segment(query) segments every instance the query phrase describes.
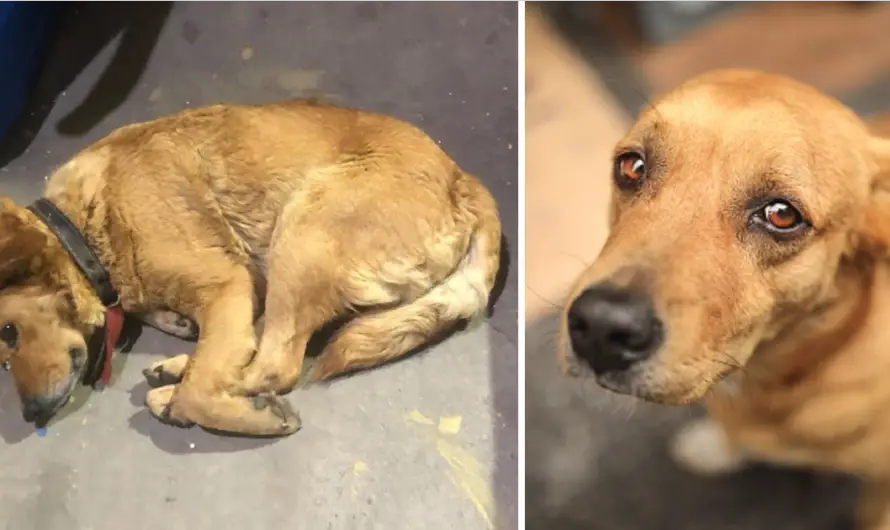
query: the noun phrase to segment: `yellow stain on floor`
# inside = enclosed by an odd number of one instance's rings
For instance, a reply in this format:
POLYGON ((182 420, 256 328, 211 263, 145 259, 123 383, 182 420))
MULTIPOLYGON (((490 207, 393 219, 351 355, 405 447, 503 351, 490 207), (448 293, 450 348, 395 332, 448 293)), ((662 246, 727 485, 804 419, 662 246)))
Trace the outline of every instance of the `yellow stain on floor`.
POLYGON ((427 431, 436 439, 436 451, 449 467, 448 476, 452 482, 471 502, 483 518, 489 528, 493 528, 492 518, 494 499, 490 488, 487 469, 471 453, 449 438, 457 435, 461 430, 462 417, 458 415, 440 417, 437 423, 415 408, 405 416, 408 421, 421 425, 436 428, 427 431))
POLYGON ((460 416, 452 416, 448 417, 441 417, 438 426, 438 430, 441 434, 456 435, 459 433, 461 427, 462 417, 460 416))
POLYGON ((353 499, 357 498, 359 494, 360 490, 359 484, 359 480, 361 476, 368 472, 369 468, 367 463, 363 461, 356 461, 353 465, 353 483, 350 489, 353 499))
POLYGON ((455 443, 440 437, 437 441, 437 451, 450 467, 449 478, 465 494, 485 520, 489 529, 494 527, 490 516, 494 503, 493 495, 490 488, 485 467, 466 450, 455 443))
POLYGON ((413 409, 407 416, 407 420, 423 425, 435 425, 435 422, 422 414, 419 410, 413 409))

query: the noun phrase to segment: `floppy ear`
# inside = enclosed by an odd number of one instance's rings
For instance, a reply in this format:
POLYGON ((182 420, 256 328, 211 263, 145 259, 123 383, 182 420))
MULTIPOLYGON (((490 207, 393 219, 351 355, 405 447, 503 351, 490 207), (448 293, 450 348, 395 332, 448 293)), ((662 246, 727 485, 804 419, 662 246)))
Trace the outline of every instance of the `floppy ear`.
POLYGON ((1 199, 0 204, 0 287, 4 287, 11 279, 37 265, 34 260, 42 255, 47 245, 47 236, 35 227, 30 225, 16 210, 17 206, 7 199, 1 199))

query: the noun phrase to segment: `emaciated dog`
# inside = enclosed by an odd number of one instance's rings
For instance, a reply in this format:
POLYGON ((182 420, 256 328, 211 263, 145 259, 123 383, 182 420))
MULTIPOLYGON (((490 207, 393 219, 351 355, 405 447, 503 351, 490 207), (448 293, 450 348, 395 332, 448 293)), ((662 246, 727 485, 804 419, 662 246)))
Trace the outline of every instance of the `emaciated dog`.
POLYGON ((357 315, 327 344, 309 380, 319 380, 390 361, 425 343, 454 324, 485 310, 499 266, 501 227, 494 199, 477 179, 461 170, 429 137, 415 127, 391 117, 312 101, 298 101, 257 106, 215 105, 120 128, 75 156, 50 176, 42 203, 26 209, 5 198, 0 203, 0 363, 11 372, 29 422, 51 415, 63 405, 89 364, 88 338, 108 325, 119 308, 169 333, 184 337, 198 335, 195 353, 162 360, 144 371, 157 388, 150 390, 145 401, 153 416, 172 424, 257 436, 284 436, 299 429, 299 418, 279 395, 293 389, 301 374, 308 339, 321 326, 344 315, 357 315), (262 308, 266 317, 262 337, 257 339, 253 325, 262 308), (120 300, 103 299, 110 283, 120 300))
POLYGON ((710 415, 680 430, 672 452, 681 464, 700 473, 729 472, 752 460, 846 472, 862 477, 866 485, 857 514, 861 530, 890 530, 890 236, 890 140, 878 137, 851 110, 815 89, 785 77, 758 72, 733 70, 709 72, 683 84, 647 107, 614 150, 611 231, 597 260, 578 278, 562 321, 560 353, 566 371, 577 376, 591 376, 606 389, 666 405, 705 401, 710 415))

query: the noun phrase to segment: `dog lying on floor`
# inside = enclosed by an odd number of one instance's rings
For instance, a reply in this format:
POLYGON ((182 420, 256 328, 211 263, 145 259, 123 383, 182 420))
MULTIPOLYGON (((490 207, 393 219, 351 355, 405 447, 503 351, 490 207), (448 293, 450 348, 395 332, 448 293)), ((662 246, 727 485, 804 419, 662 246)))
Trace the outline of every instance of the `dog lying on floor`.
POLYGON ((815 89, 783 77, 753 71, 729 70, 706 73, 680 86, 646 108, 614 151, 610 234, 596 261, 577 279, 562 319, 559 350, 564 369, 571 375, 593 377, 604 388, 657 403, 678 404, 704 401, 710 414, 682 429, 673 442, 673 456, 688 469, 707 474, 731 472, 752 460, 854 473, 866 482, 857 514, 859 529, 890 530, 890 286, 890 140, 878 137, 850 110, 815 89))
POLYGON ((494 199, 477 179, 462 171, 423 131, 390 117, 307 100, 256 106, 215 105, 120 128, 74 157, 50 176, 43 200, 25 209, 4 198, 0 203, 0 363, 11 372, 29 422, 52 415, 67 399, 89 365, 88 337, 111 326, 123 310, 166 332, 185 338, 197 334, 196 352, 162 360, 145 371, 150 382, 163 385, 150 390, 145 401, 152 414, 167 423, 256 436, 284 436, 299 429, 298 417, 280 395, 292 389, 300 378, 306 345, 312 333, 334 318, 359 312, 325 348, 309 380, 319 380, 393 360, 486 308, 499 266, 501 227, 494 199), (258 341, 253 324, 264 305, 265 329, 258 341))

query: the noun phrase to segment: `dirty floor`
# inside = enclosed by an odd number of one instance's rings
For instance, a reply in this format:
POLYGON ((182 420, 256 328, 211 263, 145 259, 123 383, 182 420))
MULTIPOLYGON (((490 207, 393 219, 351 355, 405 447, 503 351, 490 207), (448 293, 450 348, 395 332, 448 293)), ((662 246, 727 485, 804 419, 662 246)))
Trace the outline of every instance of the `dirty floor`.
MULTIPOLYGON (((613 395, 588 382, 567 379, 558 370, 554 346, 558 312, 575 278, 596 256, 605 239, 609 189, 609 162, 612 147, 631 124, 632 116, 626 109, 628 100, 645 99, 648 94, 628 94, 628 77, 620 78, 589 59, 595 39, 583 40, 591 47, 575 49, 560 38, 533 9, 526 22, 527 129, 526 158, 526 331, 526 479, 527 529, 532 530, 657 530, 674 529, 697 530, 823 530, 847 528, 857 485, 845 477, 759 467, 735 475, 713 479, 700 479, 679 469, 668 457, 666 447, 669 437, 692 416, 701 413, 697 408, 672 408, 653 406, 613 395)), ((866 103, 856 92, 838 95, 864 115, 888 106, 886 83, 883 92, 875 90, 866 103)))
POLYGON ((128 354, 118 356, 116 380, 103 394, 81 394, 42 438, 21 421, 18 402, 7 376, 0 379, 0 526, 12 530, 225 529, 516 529, 517 491, 517 293, 515 248, 517 244, 517 5, 513 3, 203 3, 77 4, 64 21, 61 34, 26 113, 11 136, 0 141, 0 192, 25 203, 38 197, 46 174, 80 149, 123 124, 215 101, 261 102, 297 96, 322 96, 353 105, 390 113, 420 125, 464 167, 484 180, 499 201, 510 257, 504 286, 490 318, 407 360, 325 386, 296 391, 290 398, 303 415, 304 429, 286 440, 262 441, 217 437, 196 429, 182 430, 162 425, 150 418, 142 404, 146 390, 140 371, 153 360, 192 349, 192 345, 145 329, 128 354))

